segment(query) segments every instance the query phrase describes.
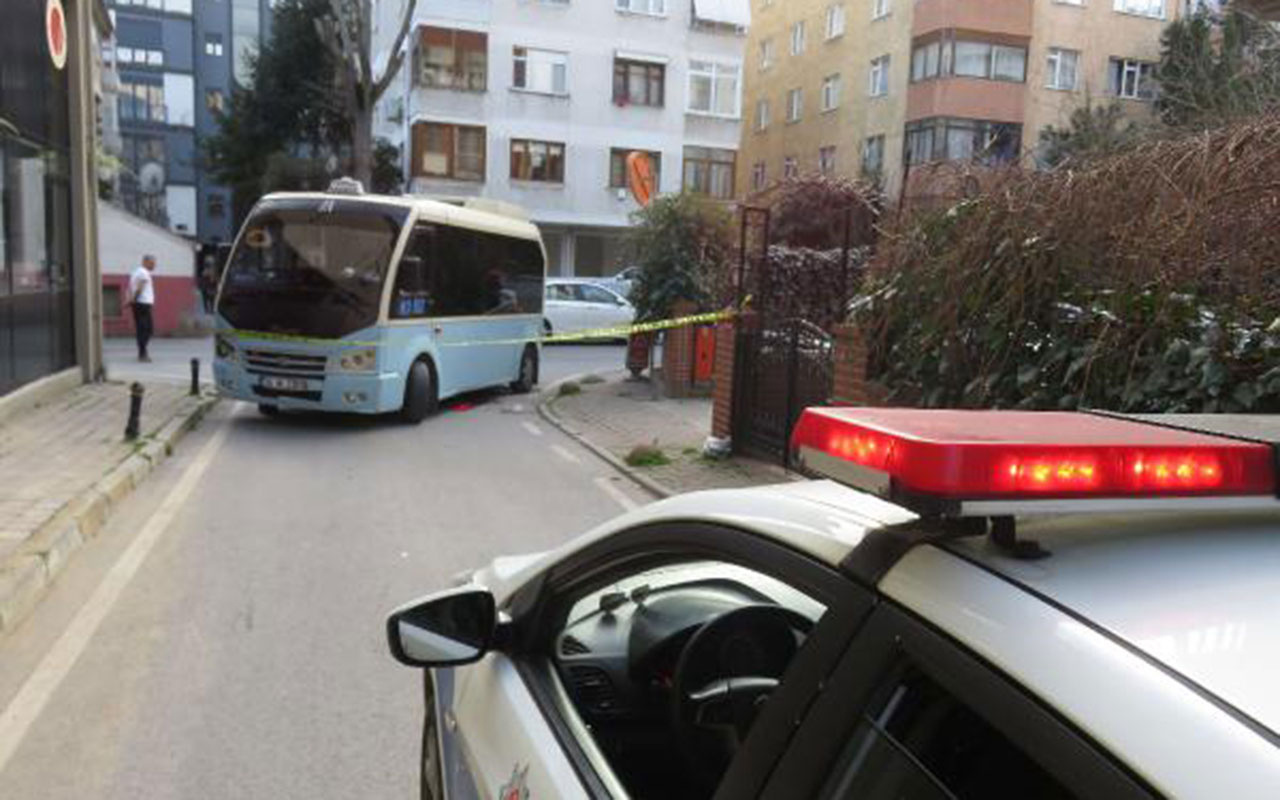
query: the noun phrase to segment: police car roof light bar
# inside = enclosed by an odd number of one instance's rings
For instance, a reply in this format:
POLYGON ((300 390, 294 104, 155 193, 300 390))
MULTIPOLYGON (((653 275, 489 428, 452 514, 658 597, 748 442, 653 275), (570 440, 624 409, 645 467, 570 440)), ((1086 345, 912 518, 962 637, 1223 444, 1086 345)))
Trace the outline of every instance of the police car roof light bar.
POLYGON ((1255 498, 1266 502, 1245 505, 1277 505, 1277 467, 1271 445, 1075 412, 977 411, 851 408, 813 408, 805 411, 793 432, 792 447, 804 468, 889 498, 923 513, 954 515, 990 515, 1042 511, 1111 510, 1169 507, 1171 498, 1198 498, 1197 507, 1240 507, 1240 503, 1214 502, 1208 498, 1255 498))

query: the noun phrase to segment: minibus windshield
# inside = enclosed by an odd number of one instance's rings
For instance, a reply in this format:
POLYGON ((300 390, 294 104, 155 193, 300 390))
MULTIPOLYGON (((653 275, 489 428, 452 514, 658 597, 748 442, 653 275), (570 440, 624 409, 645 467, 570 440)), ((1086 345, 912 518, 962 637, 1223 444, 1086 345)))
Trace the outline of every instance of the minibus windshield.
POLYGON ((344 200, 313 200, 276 202, 253 212, 229 261, 217 308, 230 324, 242 330, 331 338, 344 336, 377 323, 383 284, 407 211, 395 206, 344 200))

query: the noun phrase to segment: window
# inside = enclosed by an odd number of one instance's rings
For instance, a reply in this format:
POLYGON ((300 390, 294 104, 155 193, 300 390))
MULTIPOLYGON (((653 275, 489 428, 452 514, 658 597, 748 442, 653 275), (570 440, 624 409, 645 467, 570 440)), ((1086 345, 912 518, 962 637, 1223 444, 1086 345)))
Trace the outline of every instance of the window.
POLYGON ((872 178, 878 177, 883 173, 885 141, 884 135, 875 135, 864 140, 861 158, 861 171, 864 176, 872 178))
POLYGON ((788 156, 784 158, 783 167, 783 179, 790 179, 798 177, 799 173, 797 161, 794 156, 788 156))
POLYGON ((755 117, 755 131, 763 131, 767 129, 770 123, 770 105, 768 99, 763 98, 757 101, 755 117))
POLYGON ((695 60, 690 61, 688 94, 689 102, 687 111, 726 117, 737 117, 739 113, 739 77, 740 69, 738 64, 695 60))
POLYGON ((873 0, 872 7, 872 20, 881 19, 888 16, 890 9, 890 0, 873 0))
POLYGON ((764 161, 758 161, 752 166, 751 183, 751 187, 753 191, 760 191, 765 188, 767 180, 766 169, 766 165, 764 161))
POLYGON ((525 91, 561 95, 567 94, 567 70, 568 54, 563 52, 522 47, 513 47, 513 87, 525 91))
POLYGON ((1154 64, 1132 59, 1110 58, 1108 79, 1110 92, 1116 96, 1129 99, 1149 100, 1155 98, 1156 85, 1153 79, 1154 64))
POLYGON ((825 36, 827 40, 833 39, 843 35, 845 31, 845 10, 844 6, 839 4, 829 6, 826 10, 825 23, 825 36))
POLYGON ((224 51, 223 46, 223 40, 221 34, 211 33, 207 33, 205 36, 204 51, 206 55, 211 56, 219 57, 223 56, 224 51))
POLYGON ((822 111, 827 112, 835 109, 839 107, 841 100, 841 95, 842 83, 840 74, 834 74, 824 78, 822 83, 821 98, 822 111))
POLYGON ((1143 16, 1159 19, 1163 19, 1165 15, 1164 8, 1164 0, 1114 0, 1114 9, 1118 12, 1143 16))
POLYGON ((163 51, 157 50, 146 50, 146 64, 149 66, 163 66, 164 62, 164 55, 163 51))
POLYGON ((770 37, 760 41, 759 46, 759 69, 763 71, 768 69, 773 65, 775 56, 774 40, 770 37))
POLYGON ((122 64, 131 64, 141 66, 164 66, 164 51, 141 48, 117 47, 116 60, 122 64))
POLYGON ((819 149, 818 162, 818 166, 819 172, 823 175, 831 175, 835 173, 836 169, 836 146, 826 146, 819 149))
POLYGON ((119 116, 121 120, 152 122, 163 123, 167 121, 167 112, 163 85, 130 82, 122 80, 117 94, 119 116))
POLYGON ((414 54, 416 66, 414 73, 415 85, 431 88, 482 92, 487 90, 487 33, 432 27, 424 27, 419 30, 418 46, 414 54))
POLYGON ((1023 751, 1019 745, 908 660, 904 660, 879 687, 854 732, 850 742, 821 795, 834 800, 896 798, 1032 797, 1059 800, 1075 795, 1023 751), (998 769, 977 768, 983 764, 1000 764, 998 769))
POLYGON ((415 176, 442 178, 470 181, 484 181, 486 168, 486 131, 483 127, 424 122, 413 125, 411 174, 415 176))
POLYGON ((210 193, 206 199, 206 204, 208 216, 212 218, 221 218, 225 216, 226 210, 225 197, 220 193, 210 193))
POLYGON ((953 118, 934 118, 911 123, 906 126, 906 164, 919 164, 931 161, 970 161, 990 165, 1015 161, 1021 156, 1021 124, 953 118))
POLYGON ((665 84, 665 65, 661 64, 616 58, 614 62, 613 85, 613 102, 617 105, 638 105, 661 108, 664 104, 665 84))
POLYGON ((797 122, 801 119, 803 110, 803 98, 802 89, 795 88, 788 91, 787 96, 787 123, 793 123, 797 122))
POLYGON ((690 146, 685 146, 684 151, 684 164, 683 185, 686 190, 720 199, 732 199, 734 192, 734 174, 736 162, 736 151, 732 150, 690 146))
POLYGON ((955 41, 954 46, 954 74, 958 76, 972 77, 1006 81, 1021 82, 1025 80, 1026 48, 1014 47, 974 41, 955 41))
POLYGON ((911 81, 915 82, 937 77, 940 73, 940 57, 942 45, 937 41, 915 47, 912 52, 911 81))
POLYGON ((225 95, 221 90, 215 89, 210 89, 206 91, 206 106, 209 111, 216 114, 222 113, 225 109, 225 95))
POLYGON ((565 147, 564 143, 519 139, 512 139, 510 149, 510 178, 517 180, 552 183, 564 183, 564 161, 565 147))
MULTIPOLYGON (((610 172, 609 187, 614 188, 625 188, 629 187, 626 165, 627 157, 635 150, 622 148, 612 148, 610 152, 610 172)), ((648 155, 653 172, 655 189, 660 189, 661 183, 661 153, 656 151, 640 151, 648 155)))
POLYGON ((658 16, 662 16, 666 14, 666 0, 616 0, 616 10, 632 13, 658 16))
POLYGON ((797 56, 803 53, 805 45, 805 22, 802 20, 794 23, 791 28, 790 45, 790 52, 792 56, 797 56))
POLYGON ((467 316, 541 312, 543 303, 542 288, 543 257, 537 242, 451 226, 426 224, 416 227, 397 266, 390 312, 393 318, 467 316))
POLYGON ((1057 48, 1049 48, 1047 56, 1047 69, 1046 88, 1073 91, 1077 86, 1079 51, 1057 48))
POLYGON ((869 94, 874 97, 888 95, 890 55, 883 55, 871 61, 870 73, 869 94))

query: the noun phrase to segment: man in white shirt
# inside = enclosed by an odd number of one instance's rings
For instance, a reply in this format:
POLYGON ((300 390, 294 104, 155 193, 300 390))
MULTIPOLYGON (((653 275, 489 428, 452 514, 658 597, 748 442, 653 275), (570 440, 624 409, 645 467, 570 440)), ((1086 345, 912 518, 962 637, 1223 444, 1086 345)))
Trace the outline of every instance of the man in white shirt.
POLYGON ((134 270, 130 278, 129 287, 129 296, 134 318, 136 338, 140 362, 151 362, 147 350, 147 346, 153 332, 153 320, 152 311, 155 300, 153 279, 151 273, 155 270, 156 264, 154 256, 148 254, 143 256, 141 265, 134 270))

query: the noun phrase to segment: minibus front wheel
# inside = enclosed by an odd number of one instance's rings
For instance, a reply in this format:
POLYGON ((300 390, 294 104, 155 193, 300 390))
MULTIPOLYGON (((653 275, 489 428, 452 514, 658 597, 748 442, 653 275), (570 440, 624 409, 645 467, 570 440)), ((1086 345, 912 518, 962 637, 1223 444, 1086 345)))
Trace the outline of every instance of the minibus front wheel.
POLYGON ((416 425, 436 410, 438 399, 435 373, 430 363, 424 359, 419 359, 410 367, 406 380, 405 393, 401 413, 403 420, 416 425))

